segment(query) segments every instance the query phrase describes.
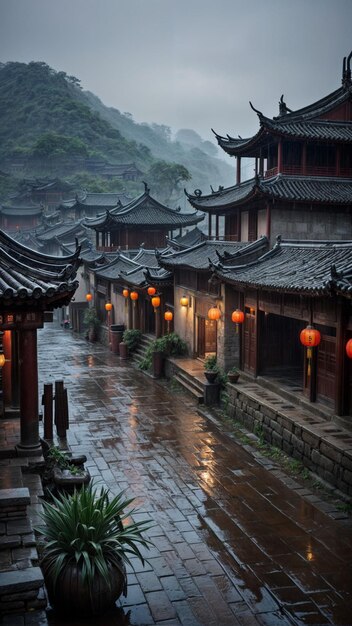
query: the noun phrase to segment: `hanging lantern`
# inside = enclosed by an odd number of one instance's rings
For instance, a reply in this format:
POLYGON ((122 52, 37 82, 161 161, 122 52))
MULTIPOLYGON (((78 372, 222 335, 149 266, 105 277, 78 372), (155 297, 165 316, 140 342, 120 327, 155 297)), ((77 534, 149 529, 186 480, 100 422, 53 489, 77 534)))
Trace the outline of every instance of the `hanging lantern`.
POLYGON ((129 295, 129 290, 125 288, 124 290, 123 288, 122 294, 126 299, 129 295))
POLYGON ((236 333, 240 332, 239 331, 239 324, 241 324, 243 323, 245 318, 244 313, 244 312, 239 309, 236 309, 236 310, 232 312, 232 320, 236 325, 236 333))
POLYGON ((131 301, 132 300, 134 301, 138 300, 139 295, 138 292, 134 291, 133 290, 130 294, 131 301))
POLYGON ((187 296, 183 295, 180 300, 180 305, 184 307, 187 307, 189 303, 189 300, 187 296))
POLYGON ((219 320, 221 316, 221 312, 219 308, 215 307, 213 307, 208 310, 208 319, 215 321, 219 320))
POLYGON ((2 353, 0 353, 0 367, 2 368, 5 364, 5 355, 2 353))
POLYGON ((169 322, 172 321, 173 317, 173 315, 172 311, 165 311, 164 316, 165 321, 169 322))
POLYGON ((346 345, 346 353, 348 357, 348 358, 352 359, 352 338, 350 339, 349 339, 346 345))
POLYGON ((86 297, 86 301, 88 302, 92 301, 93 296, 92 295, 91 293, 87 293, 85 297, 86 297))
POLYGON ((155 309, 159 307, 161 301, 159 296, 156 296, 151 299, 152 306, 155 308, 153 309, 155 309))
POLYGON ((149 296, 154 296, 156 292, 156 288, 152 286, 148 287, 147 291, 149 296))
POLYGON ((110 312, 112 309, 113 308, 111 302, 110 304, 109 302, 105 304, 105 310, 108 312, 110 312))
POLYGON ((300 336, 300 340, 303 345, 307 348, 307 357, 308 363, 307 376, 309 377, 311 374, 311 362, 313 351, 312 353, 312 348, 318 346, 321 340, 321 336, 320 332, 316 329, 309 325, 301 331, 300 336))

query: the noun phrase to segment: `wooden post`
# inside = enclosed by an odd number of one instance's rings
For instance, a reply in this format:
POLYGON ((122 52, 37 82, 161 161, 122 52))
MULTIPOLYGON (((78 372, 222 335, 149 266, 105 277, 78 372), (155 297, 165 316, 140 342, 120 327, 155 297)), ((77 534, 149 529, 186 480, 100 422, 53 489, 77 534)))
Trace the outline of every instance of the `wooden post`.
POLYGON ((344 303, 339 299, 337 306, 336 346, 336 351, 335 355, 336 360, 335 377, 335 411, 336 415, 344 415, 345 409, 345 390, 347 386, 346 373, 346 356, 345 352, 347 315, 345 311, 344 303))
POLYGON ((44 384, 44 390, 42 403, 44 406, 44 439, 53 440, 53 387, 52 383, 44 384))
POLYGON ((34 455, 40 453, 41 447, 39 436, 38 394, 37 342, 37 332, 35 328, 30 330, 19 330, 19 337, 20 375, 20 393, 21 435, 20 444, 17 446, 18 454, 34 455))
POLYGON ((280 173, 282 172, 283 162, 283 153, 282 146, 283 148, 282 139, 280 139, 278 143, 278 173, 280 173))
POLYGON ((68 418, 67 411, 67 394, 65 394, 64 385, 63 380, 56 380, 55 383, 55 415, 54 419, 58 436, 61 438, 65 438, 66 434, 68 418))
POLYGON ((210 241, 212 237, 212 215, 209 211, 208 218, 208 237, 210 241))
POLYGON ((236 160, 236 184, 239 185, 240 185, 241 181, 241 157, 238 156, 236 160))

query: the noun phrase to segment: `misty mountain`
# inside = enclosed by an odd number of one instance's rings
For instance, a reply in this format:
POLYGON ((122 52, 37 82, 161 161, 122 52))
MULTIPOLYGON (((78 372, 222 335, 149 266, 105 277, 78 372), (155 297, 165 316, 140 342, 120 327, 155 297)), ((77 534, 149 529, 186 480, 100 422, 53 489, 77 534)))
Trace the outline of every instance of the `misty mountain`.
POLYGON ((86 159, 101 159, 113 164, 133 162, 145 174, 156 160, 182 164, 193 177, 187 184, 189 189, 201 188, 208 193, 210 183, 214 186, 231 184, 233 180, 233 168, 216 156, 217 148, 211 142, 203 141, 199 135, 191 130, 180 130, 173 141, 169 127, 156 124, 136 123, 130 113, 122 113, 117 109, 105 106, 96 95, 82 90, 78 79, 63 72, 57 72, 42 62, 21 63, 12 62, 0 65, 0 169, 6 172, 9 164, 24 162, 22 175, 38 174, 41 169, 48 170, 42 172, 64 176, 78 168, 84 169, 82 165, 86 159))

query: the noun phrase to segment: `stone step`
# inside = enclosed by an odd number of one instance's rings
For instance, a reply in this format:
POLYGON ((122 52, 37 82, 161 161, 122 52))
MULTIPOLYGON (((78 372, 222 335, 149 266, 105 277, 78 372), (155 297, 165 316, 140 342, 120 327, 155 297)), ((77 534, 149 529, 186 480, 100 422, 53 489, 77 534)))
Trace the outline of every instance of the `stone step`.
POLYGON ((21 614, 45 608, 47 603, 44 588, 44 579, 40 568, 36 566, 18 570, 0 571, 0 614, 5 616, 3 623, 11 623, 6 620, 12 615, 21 614))
POLYGON ((187 378, 180 371, 174 375, 173 379, 177 382, 187 391, 191 394, 197 399, 199 404, 204 403, 204 394, 202 389, 196 384, 192 381, 187 378))
POLYGON ((0 598, 6 594, 13 594, 15 593, 39 588, 44 585, 44 580, 42 572, 39 567, 30 567, 20 570, 0 571, 0 598))
POLYGON ((30 494, 28 488, 24 487, 17 487, 19 488, 7 489, 0 489, 0 520, 3 522, 25 517, 27 508, 30 503, 30 494))

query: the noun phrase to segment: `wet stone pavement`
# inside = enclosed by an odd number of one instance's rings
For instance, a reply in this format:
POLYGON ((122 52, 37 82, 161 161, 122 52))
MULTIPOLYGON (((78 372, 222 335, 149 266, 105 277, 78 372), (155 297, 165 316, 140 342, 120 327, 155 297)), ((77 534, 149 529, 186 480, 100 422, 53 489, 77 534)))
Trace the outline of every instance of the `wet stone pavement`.
MULTIPOLYGON (((155 545, 146 555, 149 561, 144 568, 136 561, 129 577, 128 596, 118 602, 117 612, 92 623, 104 626, 119 626, 123 624, 171 626, 231 626, 352 625, 352 525, 349 519, 334 520, 291 489, 256 461, 254 457, 228 437, 212 422, 199 415, 194 401, 185 394, 176 393, 150 378, 100 345, 91 344, 69 332, 50 327, 39 332, 39 363, 41 384, 63 379, 68 390, 70 406, 70 428, 67 441, 74 453, 87 455, 87 466, 93 478, 109 487, 114 494, 125 488, 134 497, 140 512, 134 518, 149 518, 155 523, 148 535, 155 545)), ((59 620, 49 613, 26 618, 25 624, 68 626, 72 622, 59 620)))

